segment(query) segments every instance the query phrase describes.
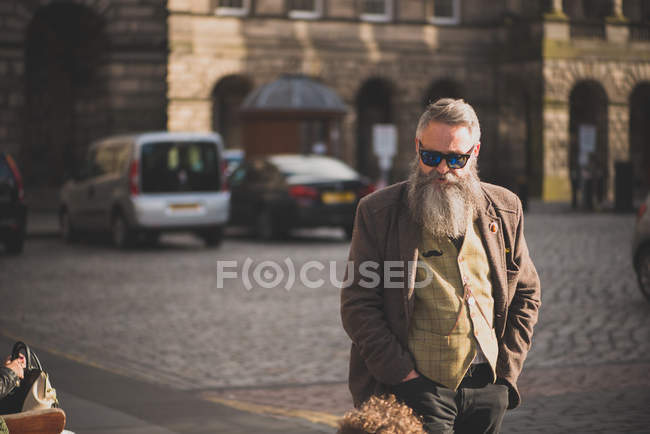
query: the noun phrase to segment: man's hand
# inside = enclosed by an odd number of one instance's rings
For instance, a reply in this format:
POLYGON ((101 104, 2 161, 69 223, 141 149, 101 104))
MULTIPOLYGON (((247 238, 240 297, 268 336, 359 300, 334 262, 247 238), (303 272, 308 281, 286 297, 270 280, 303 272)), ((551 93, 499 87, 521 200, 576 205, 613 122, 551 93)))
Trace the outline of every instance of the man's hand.
POLYGON ((402 378, 401 382, 405 382, 416 378, 420 376, 419 375, 415 370, 411 370, 407 376, 403 379, 402 378))
POLYGON ((7 358, 5 362, 5 366, 11 369, 20 379, 24 379, 24 370, 26 366, 26 360, 22 353, 19 357, 13 360, 7 358))

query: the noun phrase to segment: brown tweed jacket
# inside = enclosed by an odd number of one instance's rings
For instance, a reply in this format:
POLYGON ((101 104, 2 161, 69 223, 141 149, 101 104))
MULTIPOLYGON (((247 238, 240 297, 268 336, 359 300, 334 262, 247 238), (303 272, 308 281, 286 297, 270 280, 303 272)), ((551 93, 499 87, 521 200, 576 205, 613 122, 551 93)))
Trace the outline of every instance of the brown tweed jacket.
MULTIPOLYGON (((354 276, 350 277, 351 283, 341 290, 341 313, 343 326, 352 341, 349 377, 349 387, 356 407, 372 396, 386 392, 386 385, 398 384, 416 366, 408 349, 408 334, 414 299, 415 266, 407 266, 409 261, 417 261, 421 230, 411 217, 406 201, 407 181, 390 186, 366 197, 358 205, 349 258, 354 264, 354 276), (378 263, 379 284, 368 287, 369 278, 360 265, 366 261, 378 263), (398 261, 403 265, 402 272, 392 264, 390 282, 384 281, 385 261, 398 261)), ((499 346, 497 365, 497 381, 505 382, 510 388, 510 409, 520 404, 517 381, 529 348, 541 301, 539 278, 530 257, 524 236, 523 215, 520 200, 511 192, 495 185, 481 183, 485 199, 477 212, 480 232, 490 265, 494 303, 494 324, 499 346)))

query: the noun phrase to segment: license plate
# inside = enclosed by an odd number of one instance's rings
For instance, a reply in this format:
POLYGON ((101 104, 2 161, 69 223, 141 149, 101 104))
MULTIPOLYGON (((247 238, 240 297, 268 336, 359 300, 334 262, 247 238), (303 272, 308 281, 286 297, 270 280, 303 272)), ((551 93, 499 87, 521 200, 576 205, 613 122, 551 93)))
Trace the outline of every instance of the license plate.
POLYGON ((356 196, 354 192, 347 191, 345 192, 324 192, 322 195, 322 202, 325 204, 334 204, 351 203, 356 200, 356 196))
POLYGON ((190 211, 199 210, 200 206, 199 204, 195 203, 184 203, 180 204, 171 204, 169 208, 173 211, 190 211))

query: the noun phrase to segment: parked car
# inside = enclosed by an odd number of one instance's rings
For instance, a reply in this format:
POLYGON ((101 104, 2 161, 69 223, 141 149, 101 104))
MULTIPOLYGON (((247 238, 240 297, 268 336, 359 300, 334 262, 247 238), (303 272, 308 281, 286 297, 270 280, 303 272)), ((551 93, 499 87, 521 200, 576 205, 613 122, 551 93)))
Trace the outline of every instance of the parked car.
POLYGON ((633 245, 633 261, 638 280, 639 286, 641 291, 648 301, 650 301, 650 209, 650 192, 639 208, 637 216, 633 245))
POLYGON ((26 222, 27 208, 24 202, 24 193, 22 177, 18 168, 14 160, 8 153, 0 152, 0 240, 4 245, 7 252, 11 254, 18 254, 22 252, 23 248, 26 230, 26 222))
POLYGON ((192 231, 204 239, 208 245, 218 245, 222 239, 224 224, 228 221, 229 207, 229 193, 225 188, 225 181, 222 169, 223 161, 222 153, 223 147, 220 135, 212 133, 185 133, 153 132, 134 135, 115 136, 99 140, 90 146, 86 160, 78 176, 64 185, 61 191, 60 225, 63 238, 71 242, 77 238, 79 231, 110 231, 113 243, 118 247, 127 247, 141 237, 154 243, 162 231, 192 231))
POLYGON ((283 154, 244 161, 233 173, 229 179, 231 191, 231 224, 252 226, 262 239, 278 238, 286 235, 291 228, 325 226, 341 226, 349 237, 352 233, 355 211, 359 199, 374 190, 374 186, 343 162, 330 157, 313 155, 283 154))

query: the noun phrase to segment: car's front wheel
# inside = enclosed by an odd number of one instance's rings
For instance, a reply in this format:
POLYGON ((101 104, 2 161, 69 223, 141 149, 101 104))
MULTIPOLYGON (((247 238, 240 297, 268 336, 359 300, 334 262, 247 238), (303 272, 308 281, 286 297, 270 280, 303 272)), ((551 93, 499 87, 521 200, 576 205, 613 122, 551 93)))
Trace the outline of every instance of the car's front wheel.
POLYGON ((650 301, 650 245, 645 245, 647 246, 642 247, 637 257, 636 266, 637 275, 639 286, 641 291, 648 301, 650 301))

